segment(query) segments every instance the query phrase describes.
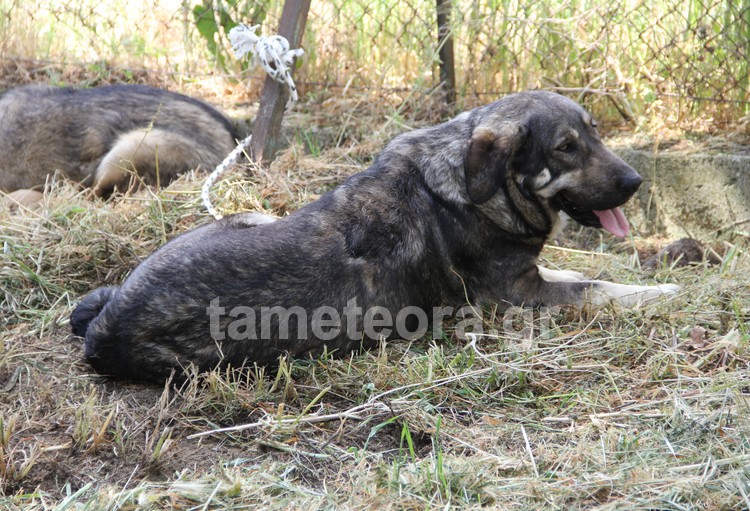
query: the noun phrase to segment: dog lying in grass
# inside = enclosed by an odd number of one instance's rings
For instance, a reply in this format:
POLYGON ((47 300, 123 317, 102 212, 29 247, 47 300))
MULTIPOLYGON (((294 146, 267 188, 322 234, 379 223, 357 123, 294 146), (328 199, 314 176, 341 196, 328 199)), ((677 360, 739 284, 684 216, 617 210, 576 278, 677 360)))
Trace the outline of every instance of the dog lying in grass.
POLYGON ((591 116, 573 101, 549 92, 518 93, 462 114, 443 124, 402 134, 391 141, 369 169, 353 176, 322 198, 277 221, 255 213, 238 214, 198 228, 173 239, 138 266, 120 287, 99 288, 82 300, 71 316, 73 334, 84 338, 85 357, 97 372, 112 376, 159 381, 192 364, 202 371, 219 366, 273 365, 281 354, 300 357, 329 352, 341 354, 376 345, 380 338, 415 337, 425 334, 428 326, 467 303, 479 307, 488 304, 530 306, 619 304, 628 307, 678 292, 677 285, 637 286, 590 280, 575 272, 553 271, 537 266, 537 258, 546 240, 560 229, 567 218, 625 237, 630 226, 619 207, 633 195, 642 181, 637 172, 603 146, 591 116))
POLYGON ((7 90, 0 95, 0 177, 0 190, 16 202, 27 205, 42 198, 39 192, 50 175, 59 170, 70 179, 92 188, 97 196, 107 196, 116 188, 127 190, 132 183, 166 184, 180 174, 196 168, 214 169, 235 146, 237 135, 231 122, 222 114, 208 104, 180 94, 142 85, 117 85, 83 89, 32 85, 7 90))

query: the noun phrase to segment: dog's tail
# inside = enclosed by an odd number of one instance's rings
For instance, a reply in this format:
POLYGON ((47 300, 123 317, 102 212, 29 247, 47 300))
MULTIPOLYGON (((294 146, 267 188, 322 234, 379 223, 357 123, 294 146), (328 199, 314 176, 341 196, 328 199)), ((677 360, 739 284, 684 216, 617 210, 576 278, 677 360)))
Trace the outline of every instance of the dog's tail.
POLYGON ((116 376, 129 376, 132 369, 128 354, 124 352, 117 336, 117 328, 113 325, 112 306, 107 307, 115 297, 118 287, 103 287, 94 291, 83 299, 71 315, 70 322, 73 334, 84 338, 84 356, 95 371, 101 374, 116 376))
POLYGON ((102 287, 87 295, 78 305, 71 315, 70 320, 71 329, 74 335, 85 338, 90 323, 97 317, 108 302, 117 288, 115 287, 102 287))

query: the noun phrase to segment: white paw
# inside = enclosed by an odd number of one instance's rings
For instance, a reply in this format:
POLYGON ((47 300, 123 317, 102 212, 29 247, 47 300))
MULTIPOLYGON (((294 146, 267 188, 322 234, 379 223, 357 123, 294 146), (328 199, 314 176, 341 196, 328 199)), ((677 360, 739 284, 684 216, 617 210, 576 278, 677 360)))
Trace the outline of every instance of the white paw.
POLYGON ((656 286, 666 297, 671 297, 679 293, 681 289, 680 286, 673 284, 664 284, 656 286))
POLYGON ((680 287, 672 284, 666 284, 654 286, 642 286, 619 284, 602 281, 594 281, 594 285, 591 289, 589 298, 592 305, 598 306, 613 302, 626 307, 635 307, 653 302, 660 299, 672 297, 680 291, 680 287))
POLYGON ((553 270, 540 266, 538 266, 539 273, 542 279, 548 282, 575 282, 588 280, 586 276, 581 273, 575 271, 561 270, 553 270))

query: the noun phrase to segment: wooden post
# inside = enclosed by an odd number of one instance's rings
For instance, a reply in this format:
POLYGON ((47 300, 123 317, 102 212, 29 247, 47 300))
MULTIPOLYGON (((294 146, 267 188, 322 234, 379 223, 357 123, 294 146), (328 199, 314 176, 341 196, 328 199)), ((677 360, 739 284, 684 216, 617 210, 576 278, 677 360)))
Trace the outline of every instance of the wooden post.
MULTIPOLYGON (((274 158, 279 146, 279 138, 282 121, 289 93, 286 85, 278 83, 267 75, 262 92, 258 113, 253 124, 252 139, 250 145, 250 157, 257 162, 269 162, 274 158)), ((289 41, 291 49, 300 48, 311 0, 286 0, 279 24, 278 34, 284 37, 289 41)))
POLYGON ((440 80, 445 92, 445 96, 447 104, 452 104, 455 100, 455 72, 453 42, 450 26, 450 19, 452 7, 452 0, 437 0, 437 8, 438 42, 440 64, 440 80))

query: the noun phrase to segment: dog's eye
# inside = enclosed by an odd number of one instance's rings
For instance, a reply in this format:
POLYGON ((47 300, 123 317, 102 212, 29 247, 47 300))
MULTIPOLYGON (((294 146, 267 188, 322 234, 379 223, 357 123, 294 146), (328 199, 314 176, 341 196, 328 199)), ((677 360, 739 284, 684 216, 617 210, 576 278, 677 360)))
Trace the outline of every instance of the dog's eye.
POLYGON ((565 142, 556 147, 556 151, 567 153, 573 152, 575 149, 575 145, 571 142, 565 142))
POLYGON ((592 119, 590 125, 591 123, 592 128, 597 128, 598 124, 596 121, 597 120, 592 119))

